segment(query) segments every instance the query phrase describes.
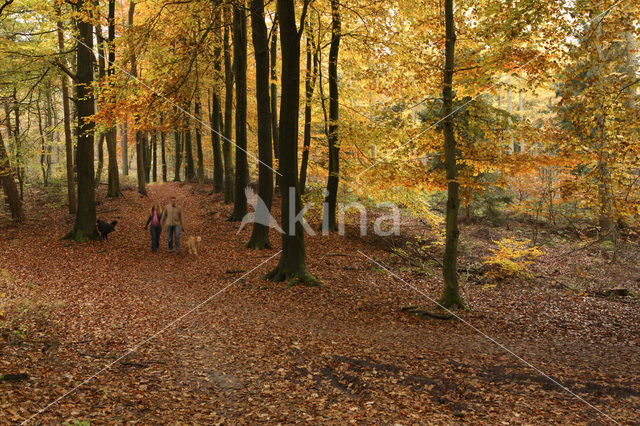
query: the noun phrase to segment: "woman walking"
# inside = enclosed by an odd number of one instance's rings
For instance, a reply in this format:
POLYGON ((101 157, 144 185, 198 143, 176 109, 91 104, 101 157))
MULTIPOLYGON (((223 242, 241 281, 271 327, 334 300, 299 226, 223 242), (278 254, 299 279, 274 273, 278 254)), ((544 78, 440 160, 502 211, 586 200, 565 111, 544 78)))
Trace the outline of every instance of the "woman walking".
POLYGON ((159 246, 159 241, 162 228, 161 222, 162 212, 158 204, 154 204, 151 209, 151 213, 145 225, 145 231, 150 224, 151 244, 151 250, 154 252, 158 250, 159 246))

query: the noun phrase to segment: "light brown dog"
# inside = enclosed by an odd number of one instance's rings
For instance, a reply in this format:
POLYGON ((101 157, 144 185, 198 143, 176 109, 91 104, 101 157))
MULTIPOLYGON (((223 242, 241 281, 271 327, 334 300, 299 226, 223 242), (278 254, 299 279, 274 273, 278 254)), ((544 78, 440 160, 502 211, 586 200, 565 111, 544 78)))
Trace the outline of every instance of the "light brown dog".
POLYGON ((200 236, 189 236, 186 241, 186 245, 188 248, 189 254, 193 254, 198 257, 198 248, 202 240, 200 236))

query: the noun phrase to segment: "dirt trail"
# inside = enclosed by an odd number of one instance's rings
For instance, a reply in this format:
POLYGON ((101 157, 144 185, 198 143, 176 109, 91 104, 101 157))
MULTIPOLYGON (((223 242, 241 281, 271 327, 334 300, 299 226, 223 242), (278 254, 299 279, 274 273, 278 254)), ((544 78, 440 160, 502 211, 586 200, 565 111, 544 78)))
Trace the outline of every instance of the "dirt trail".
MULTIPOLYGON (((607 419, 460 322, 421 321, 398 312, 401 306, 428 303, 420 296, 388 277, 356 254, 358 249, 391 263, 386 254, 354 237, 308 237, 308 268, 325 285, 313 288, 266 282, 259 278, 277 263, 276 257, 238 281, 242 275, 278 252, 279 236, 271 234, 274 249, 257 252, 245 249, 250 227, 236 235, 238 224, 225 221, 232 209, 202 186, 173 184, 151 185, 146 199, 128 190, 122 200, 99 199, 98 218, 120 221, 108 242, 80 245, 58 240, 70 226, 71 218, 60 209, 49 210, 20 229, 8 229, 0 238, 0 268, 10 273, 3 285, 55 305, 50 318, 37 324, 25 343, 5 338, 0 349, 0 372, 28 372, 29 380, 14 383, 0 382, 0 420, 9 423, 23 420, 100 371, 94 378, 33 419, 43 424, 87 419, 96 423, 215 423, 296 422, 436 424, 467 423, 610 423, 607 419), (160 252, 151 253, 148 233, 142 229, 153 201, 165 205, 174 193, 185 211, 187 233, 204 239, 199 259, 182 252, 168 253, 164 232, 160 252), (152 339, 146 340, 233 282, 232 286, 152 339), (133 348, 133 353, 104 371, 100 370, 133 348)), ((618 421, 631 424, 639 416, 638 341, 628 339, 628 331, 612 329, 608 337, 590 341, 563 334, 562 325, 526 332, 513 327, 518 321, 535 322, 537 317, 563 306, 553 295, 523 289, 510 293, 488 295, 469 287, 464 294, 474 308, 465 318, 618 421), (499 300, 488 305, 487 296, 499 300)), ((637 304, 619 307, 615 314, 602 304, 603 315, 628 315, 625 322, 638 325, 637 304)), ((413 284, 436 297, 439 283, 409 276, 413 284)))

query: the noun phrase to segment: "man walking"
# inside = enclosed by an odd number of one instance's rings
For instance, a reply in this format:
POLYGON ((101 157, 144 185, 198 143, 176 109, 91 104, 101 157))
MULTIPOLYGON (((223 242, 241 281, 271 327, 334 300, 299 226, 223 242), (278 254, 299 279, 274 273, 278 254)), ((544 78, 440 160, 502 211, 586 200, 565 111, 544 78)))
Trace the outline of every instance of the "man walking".
POLYGON ((182 208, 176 204, 176 197, 172 195, 170 204, 166 206, 162 214, 162 225, 167 226, 168 236, 168 242, 169 252, 173 252, 174 243, 175 241, 175 251, 179 252, 179 240, 181 227, 184 232, 182 208))

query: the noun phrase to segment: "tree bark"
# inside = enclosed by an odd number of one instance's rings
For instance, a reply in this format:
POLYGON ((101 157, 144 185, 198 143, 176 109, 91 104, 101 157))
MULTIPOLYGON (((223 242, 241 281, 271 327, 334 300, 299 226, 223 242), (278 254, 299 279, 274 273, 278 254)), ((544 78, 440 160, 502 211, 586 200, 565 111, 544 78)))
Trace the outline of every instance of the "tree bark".
POLYGON ((121 138, 122 172, 125 176, 128 176, 129 172, 128 144, 128 124, 126 120, 122 125, 121 138))
MULTIPOLYGON (((146 186, 144 153, 145 149, 146 137, 145 133, 137 129, 137 123, 134 123, 136 130, 136 158, 137 172, 138 192, 143 195, 147 196, 146 186)), ((130 70, 131 75, 135 80, 137 77, 137 60, 134 46, 132 46, 130 60, 131 72, 130 70)), ((131 0, 129 4, 128 15, 128 24, 130 31, 133 26, 136 1, 131 0)))
MULTIPOLYGON (((271 83, 270 87, 271 91, 271 95, 270 99, 271 103, 271 122, 273 145, 274 156, 277 162, 279 159, 279 154, 278 119, 278 98, 277 75, 277 49, 278 17, 276 12, 271 32, 270 59, 271 83)), ((276 188, 279 188, 280 176, 276 173, 275 182, 276 188)))
POLYGON ((167 182, 167 172, 166 155, 165 144, 166 140, 166 136, 165 132, 161 132, 161 151, 162 173, 162 180, 163 182, 167 182))
MULTIPOLYGON (((67 196, 69 213, 74 214, 76 211, 76 195, 73 156, 73 139, 71 127, 71 114, 69 100, 68 76, 64 73, 60 73, 62 97, 63 111, 64 130, 66 158, 67 196)), ((63 25, 60 19, 60 9, 58 6, 56 13, 58 17, 57 26, 58 49, 60 53, 65 51, 63 29, 63 25)), ((61 54, 60 61, 65 67, 67 63, 65 56, 61 54)))
POLYGON ((256 67, 256 89, 258 125, 259 174, 258 195, 262 202, 256 204, 255 216, 263 220, 254 222, 251 236, 247 246, 254 249, 271 248, 268 221, 270 217, 273 195, 272 149, 271 142, 271 124, 269 94, 269 75, 270 69, 267 29, 264 19, 264 5, 263 0, 251 0, 250 8, 251 12, 252 34, 256 67))
POLYGON ((175 152, 174 176, 174 182, 180 182, 180 174, 182 158, 181 139, 181 132, 178 130, 174 130, 175 152))
MULTIPOLYGON (((189 117, 185 117, 186 127, 183 131, 184 150, 186 163, 185 180, 188 181, 194 181, 196 176, 195 177, 195 172, 193 152, 192 144, 191 125, 189 117)), ((186 109, 190 112, 190 104, 186 109)))
POLYGON ((231 204, 234 200, 234 173, 231 138, 232 138, 233 97, 234 73, 231 59, 230 36, 229 26, 231 25, 231 11, 229 5, 223 9, 224 23, 223 50, 224 54, 225 84, 225 101, 223 142, 222 145, 224 165, 224 200, 225 204, 231 204))
POLYGON ((246 19, 244 3, 233 5, 233 24, 234 70, 236 85, 235 144, 236 142, 235 159, 234 209, 228 221, 241 221, 248 211, 245 189, 248 184, 247 137, 246 128, 247 104, 246 77, 247 59, 247 46, 246 19))
POLYGON ((14 172, 11 167, 9 158, 2 138, 2 134, 0 131, 0 181, 8 204, 12 219, 17 222, 20 222, 24 220, 24 214, 21 201, 16 183, 14 179, 14 172))
POLYGON ((443 124, 445 163, 447 182, 446 228, 445 237, 445 251, 443 261, 443 271, 444 285, 443 294, 439 303, 446 308, 455 307, 464 308, 464 304, 460 295, 457 274, 457 248, 459 236, 458 223, 459 195, 459 185, 457 181, 457 171, 456 148, 453 109, 453 78, 455 62, 455 44, 456 40, 453 7, 453 0, 445 0, 445 25, 446 29, 445 52, 445 66, 443 76, 443 124))
POLYGON ((279 262, 275 269, 264 277, 273 281, 298 281, 311 285, 318 282, 306 271, 306 257, 302 222, 294 220, 301 210, 301 203, 297 180, 298 168, 297 162, 298 148, 298 128, 300 65, 300 39, 295 22, 296 18, 294 0, 277 0, 277 10, 280 22, 281 38, 281 56, 282 70, 281 85, 282 93, 280 111, 280 123, 279 130, 280 152, 281 192, 282 201, 281 214, 282 230, 282 251, 279 262))
MULTIPOLYGON (((95 193, 94 184, 94 123, 90 120, 95 111, 94 100, 91 90, 93 79, 92 61, 93 37, 93 31, 92 24, 87 20, 80 20, 77 24, 80 42, 77 48, 77 84, 76 88, 77 98, 78 133, 77 152, 78 198, 78 205, 74 227, 66 237, 80 242, 100 239, 96 227, 95 193)), ((77 10, 82 10, 84 0, 77 0, 77 10)))
POLYGON ((338 131, 339 109, 337 71, 338 57, 341 34, 341 25, 338 0, 331 0, 332 20, 332 33, 330 46, 328 70, 329 84, 329 124, 328 128, 329 158, 329 165, 327 187, 327 195, 325 199, 326 207, 323 219, 323 228, 333 232, 337 229, 336 216, 337 195, 339 183, 339 150, 338 131))
MULTIPOLYGON (((122 196, 120 188, 116 141, 116 126, 114 121, 105 133, 108 157, 108 186, 107 197, 118 197, 122 196)), ((108 19, 109 23, 108 30, 108 47, 109 51, 108 55, 107 74, 110 78, 114 73, 114 65, 116 57, 115 52, 115 0, 108 0, 108 19)))
MULTIPOLYGON (((224 170, 220 136, 222 131, 222 114, 220 94, 218 89, 218 85, 214 83, 212 90, 212 104, 210 110, 210 115, 211 135, 213 159, 213 193, 219 193, 224 191, 224 170)), ((220 78, 222 70, 222 51, 220 43, 217 40, 214 48, 214 68, 216 75, 216 79, 220 78)), ((222 24, 221 13, 221 9, 218 7, 214 19, 214 27, 218 27, 222 24)))
POLYGON ((311 28, 307 28, 306 37, 306 63, 305 86, 305 101, 304 124, 303 149, 301 164, 299 190, 301 195, 305 193, 308 164, 310 152, 311 132, 311 107, 317 72, 317 61, 313 61, 312 49, 315 49, 311 28), (312 68, 312 61, 313 63, 313 71, 312 68))
POLYGON ((200 184, 204 183, 204 164, 203 159, 202 138, 202 134, 201 125, 202 121, 201 106, 200 101, 199 94, 196 94, 195 109, 195 115, 197 119, 195 125, 196 144, 197 162, 197 179, 200 184))
POLYGON ((136 162, 137 174, 138 192, 143 195, 147 196, 146 186, 144 153, 146 141, 147 138, 145 132, 138 130, 136 133, 136 162))
POLYGON ((157 133, 154 133, 154 135, 152 138, 152 178, 153 182, 157 182, 157 133))

